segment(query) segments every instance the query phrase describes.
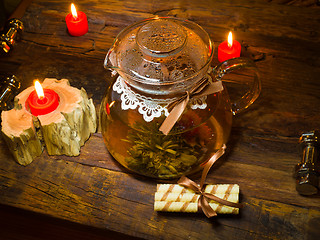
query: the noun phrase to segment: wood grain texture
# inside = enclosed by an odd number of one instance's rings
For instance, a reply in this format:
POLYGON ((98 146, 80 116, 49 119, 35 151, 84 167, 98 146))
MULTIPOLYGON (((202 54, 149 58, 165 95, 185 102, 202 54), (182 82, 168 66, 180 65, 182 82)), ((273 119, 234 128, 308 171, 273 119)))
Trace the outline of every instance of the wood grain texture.
MULTIPOLYGON (((139 20, 155 16, 174 16, 189 19, 203 26, 215 43, 215 48, 226 38, 229 30, 233 30, 235 37, 243 47, 242 55, 254 59, 261 73, 262 92, 259 98, 248 110, 234 117, 232 131, 226 153, 214 166, 208 175, 207 182, 212 184, 225 183, 237 183, 241 186, 240 201, 245 205, 238 216, 219 216, 214 219, 208 219, 202 214, 157 213, 153 211, 153 205, 156 182, 130 173, 117 164, 107 152, 100 133, 94 134, 84 145, 79 156, 75 157, 42 155, 26 168, 15 163, 3 139, 0 140, 0 203, 11 206, 98 228, 145 239, 316 239, 320 234, 320 195, 305 198, 296 192, 293 169, 301 157, 298 147, 298 138, 302 132, 319 128, 320 116, 320 84, 318 80, 320 73, 320 7, 312 3, 303 5, 289 1, 244 0, 232 1, 177 0, 151 1, 136 0, 114 1, 77 0, 77 9, 86 12, 89 23, 89 32, 80 38, 68 36, 64 20, 70 8, 68 1, 34 0, 23 17, 25 28, 23 38, 9 55, 0 57, 0 73, 14 73, 23 80, 22 89, 30 86, 35 78, 42 79, 48 77, 69 79, 72 86, 85 89, 98 110, 105 89, 109 83, 110 75, 103 67, 103 60, 116 35, 125 27, 139 20)), ((199 174, 195 174, 191 179, 199 181, 199 174)), ((213 64, 218 64, 216 55, 213 64)))

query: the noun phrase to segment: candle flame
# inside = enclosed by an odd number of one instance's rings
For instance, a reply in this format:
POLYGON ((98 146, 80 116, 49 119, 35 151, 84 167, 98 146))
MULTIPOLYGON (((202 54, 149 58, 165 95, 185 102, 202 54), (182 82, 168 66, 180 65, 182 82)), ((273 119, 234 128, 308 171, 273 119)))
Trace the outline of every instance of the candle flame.
POLYGON ((115 101, 112 101, 109 106, 110 109, 115 103, 115 101))
POLYGON ((233 44, 233 38, 232 33, 230 30, 228 37, 228 47, 231 48, 233 44))
POLYGON ((44 97, 44 92, 42 87, 39 81, 37 79, 34 84, 35 88, 37 94, 39 99, 45 98, 44 97))
POLYGON ((78 17, 76 8, 74 4, 72 2, 71 7, 71 11, 74 18, 77 19, 78 17))

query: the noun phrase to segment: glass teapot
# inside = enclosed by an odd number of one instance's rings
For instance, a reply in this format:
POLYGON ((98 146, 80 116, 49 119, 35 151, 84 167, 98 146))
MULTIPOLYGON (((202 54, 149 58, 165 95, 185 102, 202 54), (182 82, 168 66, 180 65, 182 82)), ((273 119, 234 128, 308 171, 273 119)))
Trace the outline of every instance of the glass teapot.
POLYGON ((100 112, 100 124, 103 137, 108 150, 117 161, 126 168, 136 173, 153 178, 162 179, 178 178, 183 175, 190 174, 200 170, 213 154, 227 142, 231 129, 233 115, 252 104, 260 94, 261 86, 256 67, 251 60, 244 58, 236 58, 228 60, 213 68, 210 66, 213 58, 214 46, 206 32, 198 25, 190 21, 168 17, 161 18, 157 17, 138 22, 126 28, 120 32, 106 56, 104 66, 113 71, 113 79, 102 101, 100 112), (221 80, 224 75, 239 69, 251 70, 254 74, 249 89, 239 100, 231 102, 225 86, 221 80))

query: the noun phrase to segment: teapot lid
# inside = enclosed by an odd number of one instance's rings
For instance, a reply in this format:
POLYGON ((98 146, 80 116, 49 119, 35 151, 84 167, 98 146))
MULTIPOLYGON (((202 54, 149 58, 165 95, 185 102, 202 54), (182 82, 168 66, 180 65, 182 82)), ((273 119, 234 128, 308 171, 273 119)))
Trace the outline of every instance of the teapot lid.
MULTIPOLYGON (((212 59, 214 47, 207 33, 198 24, 188 21, 170 17, 158 17, 147 19, 132 25, 124 29, 117 37, 112 48, 108 52, 105 62, 105 67, 115 70, 130 84, 139 89, 148 90, 152 90, 156 86, 161 86, 165 85, 167 89, 172 87, 176 88, 180 84, 182 89, 185 91, 189 81, 190 84, 203 76, 203 72, 206 72, 212 59)), ((156 94, 166 94, 157 92, 156 94)))

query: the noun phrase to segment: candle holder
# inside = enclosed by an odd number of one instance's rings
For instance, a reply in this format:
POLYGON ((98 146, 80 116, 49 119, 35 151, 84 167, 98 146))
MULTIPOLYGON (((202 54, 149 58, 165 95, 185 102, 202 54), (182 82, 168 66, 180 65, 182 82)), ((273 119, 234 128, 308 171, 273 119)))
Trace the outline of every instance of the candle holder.
POLYGON ((26 106, 26 102, 30 95, 34 91, 34 87, 29 87, 16 96, 14 103, 14 108, 8 111, 2 111, 1 115, 2 121, 2 132, 9 149, 17 162, 22 165, 28 165, 36 158, 41 155, 45 147, 49 155, 57 155, 78 156, 81 148, 92 133, 96 132, 97 120, 95 108, 92 99, 88 99, 86 92, 83 88, 80 90, 70 86, 68 79, 59 80, 51 78, 47 78, 42 84, 45 89, 49 89, 57 93, 60 99, 59 104, 56 109, 46 114, 35 116, 26 106))

